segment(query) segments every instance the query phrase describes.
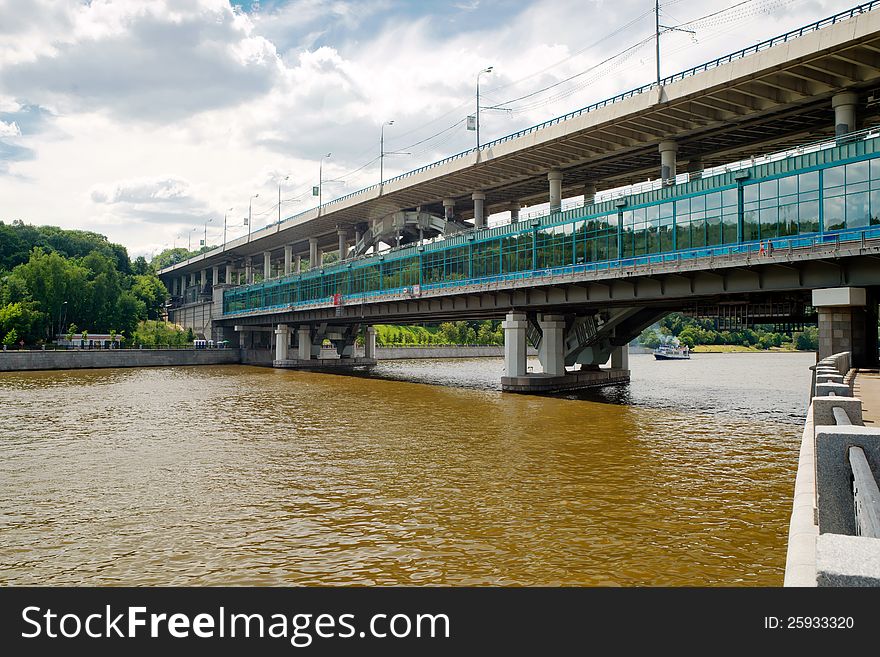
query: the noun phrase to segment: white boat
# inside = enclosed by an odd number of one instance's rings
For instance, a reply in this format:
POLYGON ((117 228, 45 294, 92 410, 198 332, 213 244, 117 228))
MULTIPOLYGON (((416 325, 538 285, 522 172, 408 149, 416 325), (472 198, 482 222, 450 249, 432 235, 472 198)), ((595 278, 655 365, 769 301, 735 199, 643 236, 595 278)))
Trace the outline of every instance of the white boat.
POLYGON ((661 344, 653 353, 656 360, 685 360, 690 359, 690 352, 687 345, 681 346, 667 343, 665 344, 661 344))

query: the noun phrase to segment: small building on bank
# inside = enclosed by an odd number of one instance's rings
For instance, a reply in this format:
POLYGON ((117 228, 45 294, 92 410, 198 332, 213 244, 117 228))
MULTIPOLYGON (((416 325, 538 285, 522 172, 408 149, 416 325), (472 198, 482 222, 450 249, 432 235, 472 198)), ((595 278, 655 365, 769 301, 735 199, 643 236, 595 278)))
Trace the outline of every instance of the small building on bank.
POLYGON ((89 348, 102 349, 119 348, 122 339, 121 335, 117 334, 113 336, 109 334, 93 334, 87 331, 84 339, 82 333, 73 335, 72 340, 68 340, 66 335, 56 335, 56 344, 63 347, 74 348, 89 348))

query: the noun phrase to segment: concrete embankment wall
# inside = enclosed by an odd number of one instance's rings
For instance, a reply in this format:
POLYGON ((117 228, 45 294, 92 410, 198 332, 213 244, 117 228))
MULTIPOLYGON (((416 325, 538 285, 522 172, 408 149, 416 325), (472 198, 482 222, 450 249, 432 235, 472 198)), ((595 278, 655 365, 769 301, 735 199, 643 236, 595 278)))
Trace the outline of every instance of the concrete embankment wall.
POLYGON ((14 351, 0 352, 0 372, 11 371, 82 369, 136 367, 186 366, 193 365, 234 364, 241 362, 241 355, 238 349, 195 350, 191 349, 154 349, 148 350, 123 349, 119 350, 23 351, 14 351))
MULTIPOLYGON (((499 357, 503 357, 503 346, 428 346, 424 347, 376 347, 376 359, 381 360, 410 359, 499 357)), ((527 354, 531 356, 537 355, 537 351, 530 347, 527 354)), ((358 355, 362 355, 363 347, 357 347, 358 355)))

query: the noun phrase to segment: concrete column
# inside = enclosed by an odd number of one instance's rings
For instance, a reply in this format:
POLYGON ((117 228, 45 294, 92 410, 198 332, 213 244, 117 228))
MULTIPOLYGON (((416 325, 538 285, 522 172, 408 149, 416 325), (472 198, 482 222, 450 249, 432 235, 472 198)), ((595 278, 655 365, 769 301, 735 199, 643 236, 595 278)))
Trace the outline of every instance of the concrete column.
POLYGON ((317 251, 317 265, 315 266, 322 267, 323 265, 323 257, 324 251, 320 247, 317 251))
POLYGON ((839 93, 832 97, 832 106, 835 116, 835 135, 840 136, 852 132, 856 129, 856 110, 858 103, 858 95, 855 93, 839 93))
POLYGON ((187 285, 187 276, 188 275, 184 274, 180 276, 180 295, 183 296, 185 292, 187 285))
POLYGON ((212 285, 215 286, 219 284, 219 266, 213 266, 212 269, 212 285))
POLYGON ((298 358, 301 360, 310 360, 312 352, 311 336, 310 327, 307 325, 301 325, 298 329, 298 358))
POLYGON ((225 267, 225 271, 224 282, 228 285, 232 283, 233 271, 233 267, 231 263, 226 263, 225 267))
POLYGON ((444 216, 447 221, 451 221, 454 217, 454 207, 455 203, 454 199, 450 198, 443 198, 442 202, 444 209, 444 216))
POLYGON ((209 277, 209 271, 207 268, 201 271, 200 288, 203 289, 207 284, 209 277))
POLYGON ((337 228, 338 243, 339 259, 341 261, 345 260, 347 256, 347 245, 346 245, 348 234, 346 229, 341 228, 337 228))
POLYGON ((549 209, 551 213, 561 211, 562 197, 562 181, 563 177, 562 172, 557 169, 552 169, 547 175, 549 183, 549 209))
POLYGON ((272 277, 271 264, 271 252, 265 251, 263 254, 263 279, 266 280, 270 279, 272 277))
POLYGON ((472 194, 472 198, 474 205, 474 228, 485 228, 485 220, 484 207, 486 195, 481 192, 475 192, 472 194))
POLYGON ((542 316, 539 322, 543 335, 540 346, 539 355, 544 373, 554 376, 560 376, 565 374, 564 359, 564 337, 565 321, 562 315, 548 315, 542 316))
POLYGON ((312 269, 317 267, 320 265, 318 253, 318 239, 315 237, 309 237, 309 265, 312 269))
POLYGON ((372 359, 376 359, 376 331, 374 326, 368 326, 365 331, 364 352, 365 358, 372 359))
POLYGON ((852 352, 852 367, 862 367, 874 365, 877 361, 877 337, 876 312, 869 312, 868 295, 865 288, 842 287, 812 290, 812 305, 818 310, 819 344, 819 356, 820 360, 841 352, 852 352))
POLYGON ((526 330, 528 325, 525 313, 512 311, 508 313, 502 324, 504 331, 504 347, 506 376, 510 377, 525 376, 527 372, 526 330))
POLYGON ((629 370, 628 362, 629 350, 629 344, 614 348, 612 352, 611 357, 611 367, 615 369, 629 370))
POLYGON ((252 256, 248 256, 245 262, 246 284, 254 284, 254 273, 253 260, 252 256))
POLYGON ((302 269, 302 258, 300 254, 296 254, 295 256, 295 260, 294 269, 297 274, 301 273, 302 269))
POLYGON ((674 185, 676 174, 676 159, 678 146, 676 142, 670 140, 659 143, 659 151, 661 158, 661 166, 660 177, 664 186, 674 185))
POLYGON ((289 275, 291 272, 292 261, 293 247, 292 245, 284 245, 284 275, 289 275))
POLYGON ((276 351, 275 360, 288 360, 289 334, 289 329, 287 325, 283 324, 278 324, 275 332, 276 338, 276 351))
POLYGON ((363 236, 363 232, 358 228, 356 228, 354 232, 354 242, 355 246, 360 242, 363 236))
POLYGON ((597 191, 595 183, 586 183, 584 186, 584 205, 591 205, 595 203, 595 198, 597 191))
POLYGON ((511 223, 517 223, 519 220, 519 215, 521 207, 521 204, 517 202, 510 203, 511 223))
POLYGON ((240 330, 242 331, 238 331, 239 335, 239 344, 240 348, 244 349, 249 347, 248 343, 250 335, 250 331, 244 330, 240 330))

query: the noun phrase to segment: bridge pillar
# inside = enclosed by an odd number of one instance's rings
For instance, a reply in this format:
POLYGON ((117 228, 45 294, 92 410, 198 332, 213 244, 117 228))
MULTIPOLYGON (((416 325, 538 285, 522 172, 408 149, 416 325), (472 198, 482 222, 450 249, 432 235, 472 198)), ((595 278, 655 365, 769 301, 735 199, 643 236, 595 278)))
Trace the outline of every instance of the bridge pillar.
POLYGON ((272 277, 271 264, 271 252, 266 250, 263 254, 263 280, 267 280, 272 277))
POLYGON ((856 110, 858 102, 858 95, 855 93, 848 92, 846 93, 839 93, 832 97, 832 105, 835 115, 835 135, 840 136, 852 132, 856 129, 856 110))
POLYGON ((295 260, 294 269, 297 274, 301 273, 302 269, 302 258, 300 254, 296 254, 295 256, 295 260))
POLYGON ((376 332, 375 327, 369 326, 365 329, 364 352, 364 357, 368 359, 376 359, 376 332))
POLYGON ((542 316, 539 322, 543 335, 539 349, 539 357, 544 374, 555 376, 561 376, 565 374, 565 358, 564 349, 565 345, 564 338, 565 323, 563 315, 552 315, 548 314, 542 316))
POLYGON ((319 266, 318 249, 318 239, 315 237, 310 237, 308 241, 309 241, 309 268, 313 269, 319 266))
POLYGON ((511 202, 510 205, 511 223, 517 223, 519 220, 519 216, 521 205, 519 202, 511 202))
POLYGON ((201 271, 200 288, 202 291, 207 286, 209 278, 209 270, 206 268, 201 271))
POLYGON ((611 368, 614 369, 628 370, 629 368, 628 362, 629 350, 629 344, 617 347, 612 351, 611 358, 611 368))
POLYGON ((180 296, 183 296, 185 292, 187 285, 187 276, 188 275, 184 274, 180 277, 179 283, 180 287, 180 296))
POLYGON ((312 345, 311 330, 308 325, 300 325, 298 329, 298 358, 301 360, 311 360, 312 356, 312 345))
POLYGON ((863 288, 841 287, 814 290, 812 294, 812 305, 818 310, 819 342, 819 360, 837 353, 848 351, 852 353, 852 367, 863 367, 877 364, 877 329, 876 308, 873 304, 869 306, 867 290, 863 288))
POLYGON ((504 331, 504 348, 506 377, 518 377, 527 375, 526 342, 526 335, 528 324, 525 313, 512 311, 508 313, 502 324, 504 331))
POLYGON ((547 175, 549 183, 549 211, 552 213, 561 211, 562 195, 562 182, 563 176, 562 172, 557 169, 552 169, 547 175))
POLYGON ((443 198, 442 202, 444 209, 444 216, 447 221, 453 220, 454 216, 454 207, 455 203, 454 199, 450 198, 443 198))
POLYGON ((597 191, 595 183, 590 182, 584 185, 584 205, 590 205, 595 203, 595 198, 597 191))
POLYGON ((224 282, 228 285, 232 283, 233 273, 233 267, 231 263, 225 263, 225 273, 224 282))
POLYGON ((337 228, 338 243, 339 259, 341 261, 345 260, 347 256, 347 240, 348 234, 346 229, 342 228, 337 228))
POLYGON ((291 272, 292 259, 293 249, 293 245, 284 245, 284 275, 289 275, 291 272))
POLYGON ((678 148, 677 143, 670 140, 659 143, 659 151, 661 158, 661 170, 660 175, 663 186, 670 186, 675 184, 676 170, 676 159, 678 148))
POLYGON ((472 198, 474 205, 474 228, 485 228, 485 215, 484 213, 485 207, 484 207, 486 195, 482 192, 475 192, 472 194, 472 198))
POLYGON ((278 324, 275 332, 276 338, 276 360, 288 360, 289 336, 289 329, 287 325, 283 324, 278 324))
POLYGON ((254 278, 253 259, 250 255, 245 261, 245 278, 247 284, 254 284, 254 278))
POLYGON ((219 266, 213 266, 212 269, 212 285, 216 287, 219 283, 219 266))

